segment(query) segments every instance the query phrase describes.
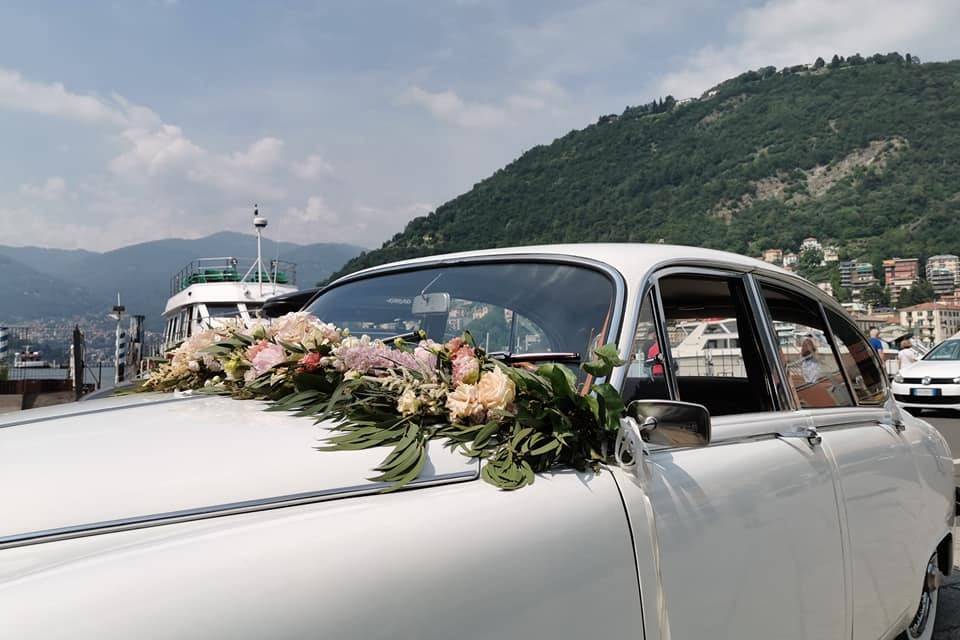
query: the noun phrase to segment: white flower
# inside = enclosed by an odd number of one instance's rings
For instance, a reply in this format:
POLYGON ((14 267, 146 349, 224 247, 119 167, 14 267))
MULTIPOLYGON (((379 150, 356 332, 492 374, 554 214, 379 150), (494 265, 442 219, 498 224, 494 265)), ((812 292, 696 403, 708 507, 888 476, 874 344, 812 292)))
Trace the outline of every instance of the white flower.
POLYGON ((450 418, 454 422, 478 423, 484 419, 486 411, 479 398, 478 385, 464 384, 459 385, 447 395, 446 406, 450 413, 450 418))
POLYGON ((487 411, 494 411, 503 412, 512 404, 515 398, 516 391, 515 382, 498 368, 491 371, 483 372, 477 385, 479 401, 487 411))
POLYGON ((421 401, 416 392, 412 389, 408 387, 400 396, 397 403, 397 408, 401 415, 412 415, 419 412, 421 405, 421 401))

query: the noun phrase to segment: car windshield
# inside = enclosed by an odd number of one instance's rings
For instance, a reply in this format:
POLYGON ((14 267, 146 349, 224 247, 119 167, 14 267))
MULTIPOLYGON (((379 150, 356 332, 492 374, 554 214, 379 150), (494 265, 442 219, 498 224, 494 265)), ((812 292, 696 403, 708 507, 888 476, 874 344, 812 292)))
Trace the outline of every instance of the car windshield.
POLYGON ((936 346, 928 353, 924 356, 923 360, 960 360, 960 340, 948 340, 936 346))
POLYGON ((377 275, 339 285, 323 293, 306 309, 319 318, 350 330, 353 334, 385 339, 400 335, 408 336, 422 330, 433 340, 446 341, 469 330, 478 345, 488 352, 509 354, 556 353, 577 354, 577 358, 567 357, 568 362, 589 359, 593 349, 609 340, 611 317, 615 299, 614 286, 609 277, 591 268, 559 263, 518 262, 494 262, 490 263, 432 267, 377 275))

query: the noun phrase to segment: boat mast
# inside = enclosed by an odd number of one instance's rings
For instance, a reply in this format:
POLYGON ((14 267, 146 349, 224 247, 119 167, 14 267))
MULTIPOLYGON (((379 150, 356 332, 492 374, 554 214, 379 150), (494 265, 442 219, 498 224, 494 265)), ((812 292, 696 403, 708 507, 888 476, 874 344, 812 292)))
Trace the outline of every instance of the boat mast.
POLYGON ((254 225, 256 229, 257 237, 257 259, 256 264, 257 274, 257 278, 259 289, 259 296, 263 295, 262 279, 263 271, 261 240, 262 230, 267 227, 268 222, 266 218, 259 215, 258 209, 258 205, 255 204, 254 215, 254 225))

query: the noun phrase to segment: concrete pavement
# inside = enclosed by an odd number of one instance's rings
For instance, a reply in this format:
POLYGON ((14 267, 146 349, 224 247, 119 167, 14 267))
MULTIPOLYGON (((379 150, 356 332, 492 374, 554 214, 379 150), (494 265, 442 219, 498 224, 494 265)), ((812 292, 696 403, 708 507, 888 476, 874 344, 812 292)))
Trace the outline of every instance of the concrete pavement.
MULTIPOLYGON (((935 629, 934 640, 960 640, 960 528, 954 528, 954 555, 955 567, 953 575, 947 578, 941 589, 937 619, 935 629)), ((951 448, 955 461, 954 465, 956 481, 960 486, 960 414, 944 411, 924 412, 920 417, 934 425, 945 437, 951 448)))

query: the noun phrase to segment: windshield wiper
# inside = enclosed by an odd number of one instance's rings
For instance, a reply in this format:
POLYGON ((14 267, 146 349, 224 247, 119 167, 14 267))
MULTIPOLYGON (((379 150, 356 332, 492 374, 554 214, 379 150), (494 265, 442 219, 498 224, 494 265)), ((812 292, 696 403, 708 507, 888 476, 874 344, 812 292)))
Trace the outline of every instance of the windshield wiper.
POLYGON ((486 354, 491 358, 499 360, 507 363, 528 362, 552 362, 579 363, 581 359, 580 354, 573 352, 550 352, 528 353, 511 353, 500 351, 486 354))
POLYGON ((411 340, 415 338, 422 338, 422 329, 417 329, 417 330, 401 334, 395 335, 384 339, 381 341, 385 344, 389 344, 394 342, 398 340, 411 340))

